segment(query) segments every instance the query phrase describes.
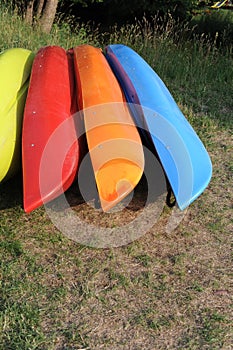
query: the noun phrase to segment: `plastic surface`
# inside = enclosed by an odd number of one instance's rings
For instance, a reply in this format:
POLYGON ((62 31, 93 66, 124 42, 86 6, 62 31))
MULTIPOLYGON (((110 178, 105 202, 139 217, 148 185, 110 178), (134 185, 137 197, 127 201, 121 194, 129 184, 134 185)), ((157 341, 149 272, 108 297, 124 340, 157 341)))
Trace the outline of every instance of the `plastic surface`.
POLYGON ((138 113, 139 109, 132 106, 131 111, 137 124, 149 132, 150 137, 147 141, 153 143, 157 152, 173 191, 180 209, 184 209, 198 197, 204 190, 210 181, 212 173, 212 166, 210 158, 203 144, 192 127, 182 113, 165 85, 155 72, 140 55, 127 46, 117 44, 115 45, 110 45, 106 47, 106 57, 121 85, 126 96, 127 101, 133 104, 140 104, 142 113, 138 113))
POLYGON ((15 174, 15 172, 19 170, 21 145, 21 136, 23 112, 28 87, 28 83, 34 56, 32 52, 28 50, 20 48, 15 48, 4 51, 0 55, 0 182, 7 179, 15 174))
POLYGON ((108 63, 100 49, 87 45, 82 45, 74 48, 75 68, 77 82, 78 100, 79 107, 83 112, 88 147, 93 168, 101 205, 103 211, 107 211, 118 203, 133 190, 139 181, 142 175, 144 166, 144 158, 141 140, 139 135, 124 99, 123 93, 116 78, 110 68, 108 63))
POLYGON ((79 145, 76 136, 75 124, 72 115, 76 110, 74 102, 74 75, 73 68, 72 51, 66 52, 63 48, 56 46, 48 46, 40 49, 36 55, 33 65, 27 99, 25 107, 23 127, 22 144, 23 174, 24 204, 24 211, 30 212, 43 204, 52 200, 69 188, 75 178, 77 172, 79 160, 79 145), (69 140, 75 140, 71 145, 69 140))
POLYGON ((215 3, 213 3, 215 4, 210 7, 212 8, 219 8, 225 5, 226 3, 227 5, 228 0, 223 0, 219 1, 215 3))

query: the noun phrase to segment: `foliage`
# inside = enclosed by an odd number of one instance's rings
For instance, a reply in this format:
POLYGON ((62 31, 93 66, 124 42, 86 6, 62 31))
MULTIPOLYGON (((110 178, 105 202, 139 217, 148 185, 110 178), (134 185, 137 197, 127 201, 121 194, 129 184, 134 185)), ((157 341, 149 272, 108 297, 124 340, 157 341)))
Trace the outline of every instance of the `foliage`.
MULTIPOLYGON (((10 6, 13 8, 19 8, 21 9, 26 8, 27 4, 30 1, 26 0, 2 0, 2 4, 3 3, 9 7, 10 6)), ((83 5, 84 6, 88 6, 93 3, 95 2, 97 3, 104 2, 104 0, 68 0, 59 0, 59 2, 65 4, 63 5, 69 6, 71 2, 72 3, 79 3, 83 5)), ((36 3, 38 2, 37 0, 36 3)))
POLYGON ((229 10, 210 10, 196 16, 191 20, 190 25, 195 33, 200 36, 204 34, 208 35, 208 37, 215 41, 220 45, 230 45, 233 41, 233 12, 229 10))
POLYGON ((119 18, 119 22, 123 23, 128 20, 131 20, 135 18, 140 19, 145 15, 147 18, 152 17, 159 14, 162 20, 169 15, 178 20, 187 20, 195 9, 197 5, 197 1, 193 0, 186 0, 182 1, 178 0, 170 0, 166 1, 160 0, 155 1, 145 0, 132 0, 128 1, 120 0, 113 0, 111 1, 105 1, 104 4, 106 11, 113 21, 115 21, 119 18))
MULTIPOLYGON (((86 7, 90 5, 91 4, 96 3, 100 3, 106 1, 104 0, 73 0, 70 2, 77 3, 78 3, 86 7)), ((68 5, 66 4, 67 2, 67 0, 61 0, 61 3, 62 1, 64 5, 68 5)))
POLYGON ((196 1, 194 0, 186 0, 182 1, 176 0, 171 0, 165 1, 161 0, 153 1, 153 2, 146 0, 142 1, 138 0, 136 1, 131 1, 127 2, 128 6, 132 7, 130 8, 135 8, 139 10, 144 11, 151 14, 154 14, 159 11, 165 14, 166 13, 170 12, 173 16, 183 19, 185 18, 188 13, 189 15, 196 5, 196 1))
MULTIPOLYGON (((197 8, 199 1, 197 0, 170 0, 166 1, 160 0, 153 1, 147 0, 131 0, 127 1, 123 0, 73 0, 69 1, 65 0, 59 0, 59 8, 66 11, 67 10, 74 5, 79 5, 85 7, 89 7, 93 4, 103 3, 104 6, 103 9, 107 9, 111 12, 117 13, 120 12, 123 18, 128 17, 142 17, 142 14, 146 13, 150 15, 155 15, 158 11, 162 14, 167 14, 168 12, 172 14, 172 16, 176 17, 180 19, 185 19, 190 16, 194 9, 197 8)), ((21 13, 24 13, 28 5, 29 1, 23 0, 2 0, 8 7, 20 9, 21 13)), ((34 2, 37 7, 38 0, 34 2)))

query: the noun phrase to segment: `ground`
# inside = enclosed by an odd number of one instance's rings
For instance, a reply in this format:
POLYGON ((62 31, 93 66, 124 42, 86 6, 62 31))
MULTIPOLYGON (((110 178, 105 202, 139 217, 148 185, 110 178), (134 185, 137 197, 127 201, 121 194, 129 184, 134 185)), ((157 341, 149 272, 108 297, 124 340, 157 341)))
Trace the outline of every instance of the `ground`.
MULTIPOLYGON (((175 229, 167 230, 167 225, 174 209, 164 205, 161 215, 148 232, 127 245, 103 249, 91 248, 73 241, 62 234, 51 222, 45 209, 41 208, 30 214, 24 214, 22 207, 22 195, 19 178, 2 185, 0 198, 1 236, 0 246, 2 255, 1 264, 1 326, 0 349, 54 349, 58 350, 79 349, 193 349, 217 349, 230 350, 232 345, 231 321, 232 289, 231 281, 232 265, 231 257, 232 211, 232 139, 229 131, 216 130, 208 140, 207 146, 213 165, 213 176, 209 185, 202 195, 185 211, 181 221, 175 229)), ((143 186, 139 187, 136 198, 129 206, 119 213, 103 214, 89 207, 73 189, 69 194, 73 209, 81 219, 106 228, 119 226, 121 222, 131 221, 142 209, 145 194, 143 186)))

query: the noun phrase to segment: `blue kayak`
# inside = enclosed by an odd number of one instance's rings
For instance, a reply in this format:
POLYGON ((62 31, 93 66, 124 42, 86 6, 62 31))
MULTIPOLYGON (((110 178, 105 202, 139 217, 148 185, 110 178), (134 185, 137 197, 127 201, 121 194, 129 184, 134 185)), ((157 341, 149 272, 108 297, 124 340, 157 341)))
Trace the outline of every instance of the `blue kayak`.
POLYGON ((105 55, 124 92, 136 125, 142 130, 142 136, 147 139, 147 144, 151 143, 156 151, 170 184, 178 205, 181 210, 185 209, 189 205, 202 193, 207 186, 212 176, 212 166, 210 158, 207 151, 198 136, 181 111, 167 88, 161 79, 142 57, 133 50, 125 45, 116 44, 107 46, 105 55))

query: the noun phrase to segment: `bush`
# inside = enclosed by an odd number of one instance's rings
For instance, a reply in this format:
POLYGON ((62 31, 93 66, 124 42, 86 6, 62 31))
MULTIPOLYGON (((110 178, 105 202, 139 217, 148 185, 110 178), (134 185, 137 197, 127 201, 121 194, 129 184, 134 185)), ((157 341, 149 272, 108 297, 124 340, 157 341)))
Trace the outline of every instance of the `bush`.
POLYGON ((190 24, 192 28, 195 35, 201 36, 205 35, 216 43, 218 46, 221 45, 227 46, 232 44, 233 40, 233 12, 229 10, 209 10, 201 14, 196 16, 191 20, 190 24))

